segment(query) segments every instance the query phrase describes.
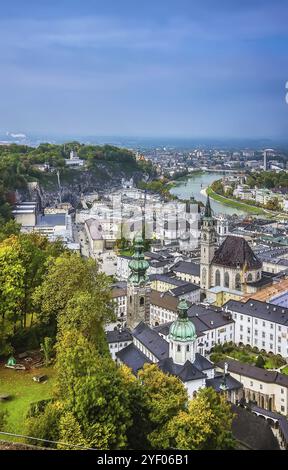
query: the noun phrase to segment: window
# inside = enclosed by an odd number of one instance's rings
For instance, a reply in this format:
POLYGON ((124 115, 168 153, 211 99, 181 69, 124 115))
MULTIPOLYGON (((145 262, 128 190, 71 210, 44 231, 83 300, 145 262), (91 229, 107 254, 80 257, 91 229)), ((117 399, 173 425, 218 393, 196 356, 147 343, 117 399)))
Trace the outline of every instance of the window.
POLYGON ((273 329, 273 323, 270 323, 270 329, 273 329))
POLYGON ((235 277, 235 288, 239 290, 241 289, 241 278, 239 273, 237 273, 235 277))
POLYGON ((278 353, 281 353, 281 348, 282 347, 278 346, 278 353))
POLYGON ((224 287, 229 288, 229 274, 230 273, 226 272, 224 274, 224 287))
POLYGON ((263 385, 261 383, 260 385, 260 390, 264 389, 263 388, 263 385))
POLYGON ((281 404, 281 412, 285 412, 285 406, 282 406, 281 404))
POLYGON ((189 352, 190 350, 189 345, 186 346, 186 351, 189 352))
POLYGON ((270 340, 273 340, 273 336, 274 335, 270 334, 270 340))
POLYGON ((243 325, 240 325, 240 331, 243 331, 243 325))
POLYGON ((253 381, 250 381, 250 386, 253 386, 253 381))
POLYGON ((262 338, 265 338, 265 332, 262 332, 262 338))
POLYGON ((250 324, 250 322, 251 320, 249 316, 247 319, 250 324))
POLYGON ((249 273, 247 277, 247 282, 252 282, 253 278, 251 273, 249 273))
POLYGON ((278 342, 281 342, 281 338, 282 337, 278 336, 278 342))
POLYGON ((240 335, 240 339, 242 342, 243 338, 243 335, 240 335))
POLYGON ((215 273, 215 286, 220 286, 221 281, 220 278, 220 272, 218 268, 215 273))
POLYGON ((255 320, 255 325, 259 324, 258 323, 258 320, 256 318, 255 320))
POLYGON ((144 296, 140 297, 140 303, 139 301, 141 307, 142 306, 144 305, 144 297, 142 297, 144 296))
POLYGON ((249 335, 251 331, 249 327, 247 328, 247 332, 249 335))
POLYGON ((177 351, 180 352, 181 350, 181 346, 179 345, 177 345, 177 351))
POLYGON ((265 328, 265 321, 263 321, 262 324, 265 328))
POLYGON ((254 333, 256 337, 258 334, 258 330, 256 329, 254 333))
POLYGON ((285 389, 281 388, 281 394, 284 394, 284 390, 285 389))
POLYGON ((243 315, 240 315, 240 319, 242 322, 243 318, 243 315))

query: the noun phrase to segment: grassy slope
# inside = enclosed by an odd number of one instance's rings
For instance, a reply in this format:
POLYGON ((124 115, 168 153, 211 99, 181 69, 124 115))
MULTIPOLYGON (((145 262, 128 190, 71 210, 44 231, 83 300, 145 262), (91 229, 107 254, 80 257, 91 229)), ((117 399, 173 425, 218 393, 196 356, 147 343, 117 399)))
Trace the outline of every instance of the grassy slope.
POLYGON ((213 199, 228 206, 236 208, 245 211, 253 213, 259 215, 266 215, 267 217, 267 211, 264 210, 260 208, 236 201, 234 201, 230 199, 217 194, 213 191, 211 187, 208 187, 206 191, 209 196, 213 199))
POLYGON ((33 402, 50 398, 52 394, 53 387, 55 383, 55 370, 51 367, 47 368, 43 368, 26 371, 7 369, 1 364, 0 375, 0 394, 7 394, 12 395, 12 399, 6 402, 0 402, 0 409, 9 411, 8 412, 7 424, 4 430, 8 432, 23 433, 23 426, 26 414, 29 408, 29 405, 33 402), (48 379, 47 383, 37 383, 32 380, 33 375, 41 375, 43 374, 47 375, 48 379))

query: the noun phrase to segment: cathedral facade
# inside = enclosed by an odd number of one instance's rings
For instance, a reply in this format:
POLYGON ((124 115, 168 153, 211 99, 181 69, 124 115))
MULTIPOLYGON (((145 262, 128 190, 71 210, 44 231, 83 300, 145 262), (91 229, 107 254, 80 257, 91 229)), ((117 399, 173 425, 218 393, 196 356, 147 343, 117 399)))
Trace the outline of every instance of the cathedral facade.
POLYGON ((208 195, 204 215, 200 241, 201 249, 200 274, 200 284, 203 291, 207 290, 212 287, 219 287, 235 291, 244 291, 247 284, 261 280, 262 264, 244 238, 232 235, 228 235, 218 249, 217 246, 217 238, 214 219, 212 214, 209 197, 208 195))

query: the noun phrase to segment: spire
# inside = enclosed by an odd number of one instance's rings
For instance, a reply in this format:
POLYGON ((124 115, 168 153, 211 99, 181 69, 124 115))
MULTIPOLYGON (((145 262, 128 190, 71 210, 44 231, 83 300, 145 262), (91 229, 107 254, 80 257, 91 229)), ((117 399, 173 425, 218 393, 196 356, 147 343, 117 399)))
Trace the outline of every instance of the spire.
POLYGON ((149 264, 147 260, 145 260, 144 255, 144 244, 143 240, 141 236, 136 236, 134 240, 134 253, 132 259, 129 263, 129 267, 131 271, 128 280, 133 284, 137 284, 137 285, 146 283, 149 279, 146 273, 147 269, 149 268, 149 264))
POLYGON ((204 216, 208 218, 211 218, 212 216, 212 212, 210 203, 210 199, 209 195, 207 195, 207 199, 206 203, 204 216))

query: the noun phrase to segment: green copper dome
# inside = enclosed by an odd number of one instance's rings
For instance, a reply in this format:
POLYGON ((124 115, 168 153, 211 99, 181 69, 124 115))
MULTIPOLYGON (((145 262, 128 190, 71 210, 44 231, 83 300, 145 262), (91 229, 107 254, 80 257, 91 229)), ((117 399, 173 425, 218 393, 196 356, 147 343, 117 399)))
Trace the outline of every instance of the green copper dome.
POLYGON ((143 240, 141 236, 136 236, 134 240, 134 253, 132 259, 128 265, 131 271, 131 272, 128 278, 129 282, 136 284, 142 284, 146 283, 149 279, 146 272, 149 267, 149 261, 145 260, 143 250, 144 252, 144 245, 143 240))
POLYGON ((187 302, 185 300, 181 300, 178 305, 178 319, 172 323, 170 327, 169 334, 169 339, 177 341, 193 341, 197 339, 196 331, 195 327, 192 321, 189 319, 187 314, 188 308, 187 302))

